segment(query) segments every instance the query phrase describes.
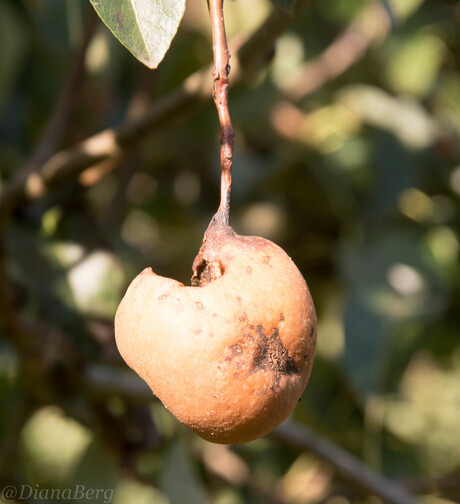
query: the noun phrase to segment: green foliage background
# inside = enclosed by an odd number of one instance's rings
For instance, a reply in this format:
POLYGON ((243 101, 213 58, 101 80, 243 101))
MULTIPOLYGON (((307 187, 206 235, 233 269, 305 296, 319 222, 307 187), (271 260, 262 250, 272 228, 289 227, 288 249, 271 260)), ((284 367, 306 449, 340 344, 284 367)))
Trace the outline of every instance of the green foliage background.
MULTIPOLYGON (((395 0, 380 3, 357 0, 324 0, 316 2, 278 40, 272 60, 246 84, 230 89, 230 108, 236 134, 232 200, 232 225, 238 233, 261 235, 279 243, 293 258, 310 286, 319 317, 318 350, 311 380, 293 417, 432 503, 460 502, 460 5, 452 0, 395 0), (295 98, 292 90, 306 85, 313 75, 302 73, 349 26, 370 29, 374 35, 357 62, 333 78, 339 59, 328 68, 318 89, 295 98)), ((119 356, 114 345, 112 322, 116 307, 131 279, 144 267, 187 283, 205 229, 219 202, 218 119, 211 101, 190 115, 173 119, 106 173, 100 169, 48 191, 45 196, 16 210, 3 232, 4 266, 16 316, 26 321, 31 332, 0 332, 0 486, 25 484, 45 488, 67 488, 76 484, 95 489, 115 489, 112 502, 237 504, 258 502, 343 504, 372 501, 307 452, 300 453, 270 438, 225 450, 203 442, 181 425, 157 402, 136 394, 139 385, 119 356)), ((31 155, 49 118, 90 16, 86 0, 4 0, 0 5, 0 189, 31 155)), ((157 70, 148 71, 125 50, 99 21, 85 56, 85 71, 74 94, 70 118, 64 126, 57 149, 65 149, 105 128, 118 125, 126 116, 141 116, 147 105, 172 91, 189 74, 212 60, 206 3, 188 2, 186 14, 169 52, 157 70)), ((241 0, 225 5, 229 36, 255 29, 273 6, 266 0, 241 0)), ((343 59, 360 45, 357 36, 345 48, 343 59)), ((6 321, 10 306, 2 305, 0 315, 6 321)))

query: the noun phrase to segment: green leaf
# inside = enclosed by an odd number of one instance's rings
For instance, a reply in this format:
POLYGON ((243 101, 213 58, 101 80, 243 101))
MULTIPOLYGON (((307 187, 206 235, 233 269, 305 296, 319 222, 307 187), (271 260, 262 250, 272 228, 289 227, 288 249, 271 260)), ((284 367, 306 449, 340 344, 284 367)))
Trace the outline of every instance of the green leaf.
POLYGON ((185 9, 185 0, 90 0, 98 14, 111 31, 132 54, 147 66, 151 68, 156 68, 163 58, 169 47, 176 33, 185 9))

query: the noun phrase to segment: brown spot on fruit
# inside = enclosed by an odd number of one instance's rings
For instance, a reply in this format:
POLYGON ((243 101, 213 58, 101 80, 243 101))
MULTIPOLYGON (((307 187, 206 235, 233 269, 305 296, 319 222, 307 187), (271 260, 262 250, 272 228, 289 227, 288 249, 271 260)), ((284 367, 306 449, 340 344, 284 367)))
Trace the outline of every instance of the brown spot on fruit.
POLYGON ((316 316, 312 299, 302 275, 284 251, 270 241, 257 237, 238 236, 228 227, 220 226, 206 233, 203 245, 194 263, 193 287, 187 287, 174 280, 158 276, 149 269, 137 276, 128 289, 118 309, 115 320, 115 331, 118 348, 125 360, 149 385, 155 394, 178 419, 209 441, 230 444, 250 441, 268 433, 287 418, 301 396, 310 375, 315 348, 316 316), (174 302, 165 302, 165 291, 174 302), (268 260, 271 268, 264 267, 268 260))
POLYGON ((235 356, 241 355, 243 351, 241 346, 239 344, 235 344, 230 347, 230 348, 234 357, 235 356))
POLYGON ((161 295, 158 299, 160 301, 164 301, 168 296, 167 294, 165 294, 161 295))

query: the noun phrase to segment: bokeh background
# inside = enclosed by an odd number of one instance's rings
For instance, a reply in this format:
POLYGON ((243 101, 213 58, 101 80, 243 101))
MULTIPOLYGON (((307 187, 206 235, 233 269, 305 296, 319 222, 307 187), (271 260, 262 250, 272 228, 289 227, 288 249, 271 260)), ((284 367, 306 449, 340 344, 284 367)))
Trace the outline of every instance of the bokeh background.
MULTIPOLYGON (((460 502, 460 3, 452 0, 323 0, 311 3, 279 37, 259 70, 230 90, 230 109, 236 134, 232 199, 232 225, 238 233, 261 235, 281 245, 295 261, 310 286, 319 317, 318 346, 312 377, 292 419, 315 435, 353 454, 369 467, 431 504, 460 502)), ((211 99, 201 99, 185 114, 179 109, 134 147, 82 171, 78 169, 44 189, 32 176, 26 180, 33 197, 17 198, 1 222, 0 371, 0 486, 66 489, 77 484, 96 489, 114 489, 112 502, 169 504, 312 503, 382 503, 305 447, 288 445, 282 437, 268 437, 242 446, 222 447, 203 442, 171 416, 121 360, 114 343, 113 313, 130 281, 144 266, 188 284, 193 260, 219 200, 218 120, 211 99)), ((184 19, 165 59, 154 72, 143 67, 118 43, 83 0, 3 0, 0 4, 0 187, 4 192, 19 175, 38 169, 59 150, 64 152, 98 132, 142 117, 149 106, 169 96, 186 77, 212 61, 211 42, 206 2, 189 1, 184 19)), ((274 7, 268 0, 237 0, 224 6, 230 39, 256 30, 274 7)), ((103 497, 75 501, 104 502, 103 497)), ((23 502, 45 502, 32 496, 23 502)))

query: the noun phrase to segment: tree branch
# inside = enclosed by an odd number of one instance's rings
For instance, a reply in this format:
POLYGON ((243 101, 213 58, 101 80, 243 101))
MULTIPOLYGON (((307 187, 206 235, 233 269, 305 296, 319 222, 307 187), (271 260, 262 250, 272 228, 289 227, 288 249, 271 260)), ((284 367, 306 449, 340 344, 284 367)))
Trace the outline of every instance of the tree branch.
POLYGON ((330 441, 319 436, 300 424, 293 422, 286 422, 273 432, 271 436, 284 444, 290 445, 297 449, 305 450, 315 454, 316 456, 332 465, 337 473, 369 493, 377 496, 389 504, 420 504, 419 500, 398 486, 374 471, 360 460, 330 441))

